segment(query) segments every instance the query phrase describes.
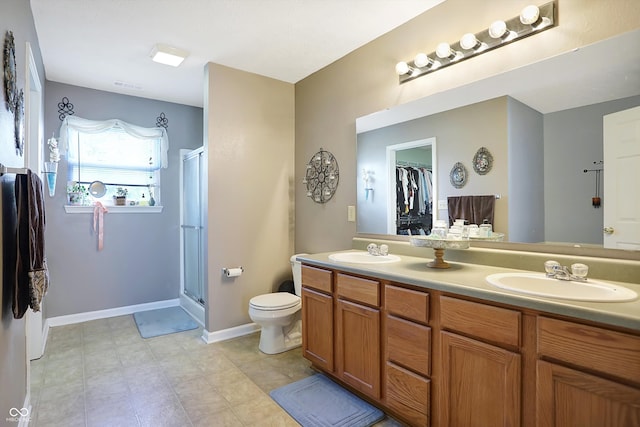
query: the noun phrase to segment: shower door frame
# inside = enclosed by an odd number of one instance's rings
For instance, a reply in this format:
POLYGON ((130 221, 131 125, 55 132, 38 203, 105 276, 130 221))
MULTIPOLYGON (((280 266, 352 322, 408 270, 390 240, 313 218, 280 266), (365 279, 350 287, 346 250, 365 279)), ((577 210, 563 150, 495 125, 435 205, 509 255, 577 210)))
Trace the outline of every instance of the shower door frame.
MULTIPOLYGON (((184 207, 184 161, 189 157, 204 156, 204 146, 196 149, 181 149, 180 152, 180 305, 194 317, 204 326, 205 320, 205 308, 203 304, 194 300, 195 299, 186 292, 185 273, 185 240, 184 207)), ((204 200, 202 192, 202 181, 200 184, 200 225, 198 226, 200 231, 199 248, 200 257, 199 262, 200 277, 202 289, 202 293, 201 297, 206 304, 205 294, 206 276, 205 265, 206 259, 205 258, 206 252, 204 247, 205 243, 206 235, 203 235, 204 229, 202 222, 204 216, 203 207, 204 200)), ((202 169, 199 173, 202 180, 202 169)))

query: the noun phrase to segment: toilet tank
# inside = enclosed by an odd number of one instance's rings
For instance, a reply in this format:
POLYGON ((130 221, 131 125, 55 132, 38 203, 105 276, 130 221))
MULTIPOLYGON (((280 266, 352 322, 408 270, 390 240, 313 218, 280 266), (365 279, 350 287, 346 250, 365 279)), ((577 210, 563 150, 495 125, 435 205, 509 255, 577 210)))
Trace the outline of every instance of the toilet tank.
POLYGON ((295 254, 290 259, 292 269, 294 285, 294 291, 297 296, 301 296, 301 262, 297 261, 295 257, 308 254, 295 254))

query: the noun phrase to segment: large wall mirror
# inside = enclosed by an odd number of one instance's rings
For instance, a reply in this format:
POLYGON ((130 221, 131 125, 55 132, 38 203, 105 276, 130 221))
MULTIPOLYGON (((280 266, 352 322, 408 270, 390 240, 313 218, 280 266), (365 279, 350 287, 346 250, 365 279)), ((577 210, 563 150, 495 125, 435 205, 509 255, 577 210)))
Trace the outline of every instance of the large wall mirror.
MULTIPOLYGON (((506 247, 519 248, 520 243, 566 248, 622 248, 609 252, 618 257, 638 258, 639 244, 607 244, 606 217, 611 208, 623 206, 640 222, 640 197, 632 168, 622 168, 612 162, 602 164, 604 155, 603 117, 640 106, 640 29, 562 55, 445 92, 360 118, 356 121, 357 135, 357 168, 369 177, 369 181, 359 179, 357 185, 357 233, 362 234, 398 234, 390 193, 396 191, 389 173, 389 147, 401 147, 407 143, 409 151, 421 140, 437 141, 437 152, 431 152, 434 181, 438 183, 433 196, 431 219, 447 218, 446 201, 448 196, 493 194, 496 198, 494 228, 505 235, 506 247), (493 158, 492 170, 485 175, 475 174, 472 164, 473 157, 480 147, 487 147, 493 158), (449 174, 456 161, 466 165, 468 179, 461 189, 450 184, 449 174), (599 207, 592 205, 596 194, 602 199, 599 207), (597 174, 586 170, 604 170, 597 174)), ((409 163, 416 153, 408 151, 409 163)), ((394 151, 399 159, 402 151, 394 151)))

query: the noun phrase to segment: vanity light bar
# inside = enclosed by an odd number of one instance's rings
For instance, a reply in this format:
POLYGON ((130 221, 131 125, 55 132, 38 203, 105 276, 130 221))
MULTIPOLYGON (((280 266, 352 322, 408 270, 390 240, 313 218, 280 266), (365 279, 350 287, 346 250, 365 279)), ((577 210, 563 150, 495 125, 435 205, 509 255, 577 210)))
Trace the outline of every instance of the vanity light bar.
POLYGON ((519 15, 507 21, 495 21, 486 29, 475 34, 470 33, 464 34, 460 40, 452 44, 440 43, 435 51, 428 55, 420 52, 411 62, 399 62, 396 66, 396 71, 399 76, 399 83, 404 83, 443 68, 508 44, 556 26, 555 11, 555 0, 538 7, 532 5, 525 7, 519 15))

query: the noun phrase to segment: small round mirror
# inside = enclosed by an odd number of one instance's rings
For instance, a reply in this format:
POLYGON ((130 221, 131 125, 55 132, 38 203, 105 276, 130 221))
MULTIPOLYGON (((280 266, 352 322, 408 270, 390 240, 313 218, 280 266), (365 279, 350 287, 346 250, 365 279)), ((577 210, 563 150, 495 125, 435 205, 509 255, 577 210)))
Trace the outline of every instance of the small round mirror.
POLYGON ((106 187, 104 183, 100 181, 95 181, 90 184, 89 189, 90 194, 95 198, 99 198, 103 197, 106 193, 106 187))

